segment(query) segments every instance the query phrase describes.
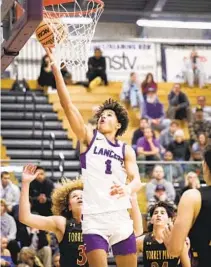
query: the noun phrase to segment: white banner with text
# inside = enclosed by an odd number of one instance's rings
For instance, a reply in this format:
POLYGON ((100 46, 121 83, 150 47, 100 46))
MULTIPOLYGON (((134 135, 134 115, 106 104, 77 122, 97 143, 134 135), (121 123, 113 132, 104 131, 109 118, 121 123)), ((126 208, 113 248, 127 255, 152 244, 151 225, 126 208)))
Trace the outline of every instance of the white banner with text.
POLYGON ((156 61, 155 44, 151 43, 127 42, 93 42, 92 44, 90 57, 94 52, 94 48, 98 47, 101 49, 106 59, 106 65, 107 69, 106 71, 108 76, 108 80, 113 81, 124 81, 128 79, 131 72, 136 72, 140 81, 143 81, 147 73, 152 73, 156 79, 156 61))

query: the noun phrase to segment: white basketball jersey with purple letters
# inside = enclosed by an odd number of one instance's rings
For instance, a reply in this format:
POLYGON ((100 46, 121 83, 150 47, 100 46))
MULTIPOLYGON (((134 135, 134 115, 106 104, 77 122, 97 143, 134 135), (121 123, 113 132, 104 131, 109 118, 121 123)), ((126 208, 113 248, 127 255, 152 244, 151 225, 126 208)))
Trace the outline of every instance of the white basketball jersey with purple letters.
POLYGON ((82 172, 82 178, 84 183, 83 198, 83 214, 92 214, 101 213, 120 210, 127 209, 131 207, 129 199, 129 196, 118 198, 118 196, 110 196, 111 187, 114 183, 124 185, 126 182, 127 175, 125 170, 124 163, 125 145, 122 141, 117 141, 116 144, 112 144, 105 136, 96 130, 93 138, 87 151, 81 154, 80 157, 82 172))

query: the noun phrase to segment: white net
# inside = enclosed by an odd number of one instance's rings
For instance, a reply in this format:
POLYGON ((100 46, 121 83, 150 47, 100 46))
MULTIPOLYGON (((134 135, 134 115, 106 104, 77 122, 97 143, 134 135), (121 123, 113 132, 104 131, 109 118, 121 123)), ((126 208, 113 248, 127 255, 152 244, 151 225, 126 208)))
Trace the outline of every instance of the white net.
POLYGON ((55 50, 56 62, 61 65, 65 65, 72 74, 73 80, 77 81, 81 79, 81 77, 85 75, 87 68, 87 63, 90 50, 90 46, 95 30, 98 21, 103 11, 104 3, 100 0, 71 0, 69 1, 65 0, 61 0, 63 3, 45 6, 44 9, 44 20, 53 30, 54 36, 55 50))

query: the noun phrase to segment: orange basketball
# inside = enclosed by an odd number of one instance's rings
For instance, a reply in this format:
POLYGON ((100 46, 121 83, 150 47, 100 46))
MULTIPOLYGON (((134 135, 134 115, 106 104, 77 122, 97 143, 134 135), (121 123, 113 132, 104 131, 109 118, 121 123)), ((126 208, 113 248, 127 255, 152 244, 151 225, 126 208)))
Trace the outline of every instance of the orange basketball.
POLYGON ((51 47, 51 48, 55 46, 55 39, 54 34, 56 37, 56 41, 57 43, 61 43, 66 37, 68 32, 66 27, 57 19, 56 19, 52 21, 51 25, 48 24, 44 21, 42 21, 36 30, 36 37, 39 42, 45 47, 51 47))

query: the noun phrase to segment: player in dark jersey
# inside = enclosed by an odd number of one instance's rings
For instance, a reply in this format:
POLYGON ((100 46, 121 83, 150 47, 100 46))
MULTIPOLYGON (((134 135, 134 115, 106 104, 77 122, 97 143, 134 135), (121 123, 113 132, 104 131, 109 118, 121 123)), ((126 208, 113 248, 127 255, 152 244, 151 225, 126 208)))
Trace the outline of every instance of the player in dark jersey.
POLYGON ((81 181, 79 180, 65 182, 57 187, 52 194, 52 209, 54 216, 45 217, 43 216, 32 214, 30 210, 29 195, 29 187, 31 182, 36 178, 40 171, 36 171, 36 166, 30 165, 24 167, 22 178, 22 183, 19 212, 19 221, 33 228, 46 231, 54 232, 59 242, 60 254, 60 263, 61 267, 76 267, 81 266, 87 267, 88 265, 85 249, 82 236, 81 220, 82 216, 82 195, 83 185, 81 181))
POLYGON ((195 252, 198 256, 198 262, 197 267, 211 267, 211 145, 208 145, 205 149, 204 153, 203 170, 204 179, 207 185, 206 187, 202 187, 199 189, 192 189, 188 190, 183 194, 179 203, 178 210, 178 214, 175 223, 173 227, 169 229, 165 229, 164 233, 164 237, 165 243, 170 254, 175 256, 179 255, 182 249, 182 245, 187 235, 190 235, 191 246, 195 252))
POLYGON ((174 267, 179 266, 180 262, 182 267, 190 267, 190 259, 188 253, 188 247, 185 243, 183 250, 179 256, 180 257, 173 257, 169 255, 163 241, 163 233, 165 226, 169 224, 172 220, 175 214, 174 207, 164 202, 159 202, 153 206, 150 210, 151 221, 152 227, 152 232, 146 234, 137 238, 137 252, 143 252, 143 259, 144 267, 174 267))

